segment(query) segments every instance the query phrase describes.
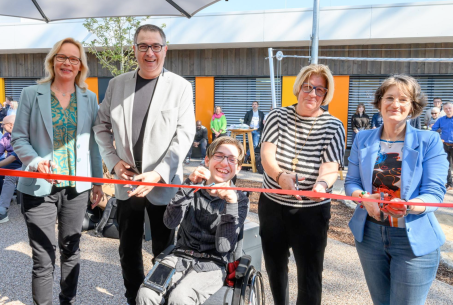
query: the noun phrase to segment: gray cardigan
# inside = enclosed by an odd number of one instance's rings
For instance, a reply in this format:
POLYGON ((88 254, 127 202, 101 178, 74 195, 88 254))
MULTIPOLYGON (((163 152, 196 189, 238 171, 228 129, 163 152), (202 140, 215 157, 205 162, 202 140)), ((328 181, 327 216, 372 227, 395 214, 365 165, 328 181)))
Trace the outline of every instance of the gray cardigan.
MULTIPOLYGON (((53 160, 53 130, 51 108, 51 92, 49 83, 24 88, 22 92, 14 126, 12 133, 12 144, 15 152, 23 164, 22 169, 26 171, 37 171, 38 163, 42 160, 53 160)), ((102 160, 97 146, 92 129, 97 115, 98 105, 95 93, 88 90, 84 92, 76 85, 77 111, 76 175, 103 178, 102 160)), ((19 178, 18 190, 29 195, 42 197, 50 194, 52 185, 43 179, 25 178, 19 178)), ((76 182, 76 192, 82 192, 91 189, 92 184, 88 182, 76 182)))

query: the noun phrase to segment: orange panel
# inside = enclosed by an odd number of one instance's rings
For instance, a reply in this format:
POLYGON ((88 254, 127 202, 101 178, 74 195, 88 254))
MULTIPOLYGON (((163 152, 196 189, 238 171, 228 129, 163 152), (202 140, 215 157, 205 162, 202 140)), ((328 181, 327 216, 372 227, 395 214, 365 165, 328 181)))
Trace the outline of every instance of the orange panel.
POLYGON ((214 110, 214 77, 196 77, 195 81, 196 101, 195 106, 196 104, 195 114, 196 120, 200 120, 204 126, 208 129, 208 142, 212 139, 210 127, 211 118, 213 114, 214 110))
POLYGON ((96 96, 99 104, 98 89, 98 78, 96 77, 90 77, 85 80, 87 81, 85 81, 88 86, 88 89, 96 94, 96 96))
POLYGON ((329 103, 329 113, 335 117, 336 117, 342 121, 346 131, 348 127, 348 110, 349 88, 349 76, 334 76, 335 88, 333 100, 329 103))
POLYGON ((297 103, 298 102, 296 97, 293 93, 293 88, 296 78, 296 76, 283 76, 282 85, 282 107, 285 107, 290 106, 297 103))

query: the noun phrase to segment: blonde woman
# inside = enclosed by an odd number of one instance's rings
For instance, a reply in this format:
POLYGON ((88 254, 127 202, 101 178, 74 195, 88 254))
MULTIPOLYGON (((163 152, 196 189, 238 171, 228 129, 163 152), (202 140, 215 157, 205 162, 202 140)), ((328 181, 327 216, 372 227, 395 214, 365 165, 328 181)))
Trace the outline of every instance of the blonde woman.
MULTIPOLYGON (((94 139, 92 128, 97 115, 98 107, 95 94, 87 89, 85 82, 88 71, 86 56, 81 43, 71 38, 66 38, 56 43, 45 59, 46 76, 35 85, 25 88, 22 92, 15 125, 12 134, 12 144, 15 152, 23 163, 23 170, 42 173, 52 173, 69 175, 103 177, 102 163, 98 147, 94 139)), ((61 304, 71 304, 75 301, 80 265, 80 253, 79 246, 82 224, 91 190, 94 206, 99 202, 103 194, 101 186, 85 182, 61 181, 26 178, 19 178, 18 188, 23 194, 25 219, 33 258, 32 295, 34 304, 52 304, 52 289, 57 243, 55 236, 55 219, 58 218, 58 243, 61 262, 61 275, 59 300, 61 304)))
POLYGON ((16 101, 12 101, 10 102, 9 103, 9 107, 7 111, 7 116, 11 115, 15 115, 17 111, 18 106, 18 102, 16 101))
MULTIPOLYGON (((342 122, 320 107, 329 104, 333 97, 334 87, 333 76, 327 66, 313 64, 303 68, 299 73, 292 91, 299 101, 296 105, 274 109, 267 118, 262 138, 261 156, 264 169, 263 187, 269 189, 295 190, 296 178, 299 190, 327 193, 336 180, 339 166, 343 162, 345 133, 342 122)), ((269 275, 270 285, 275 304, 288 304, 286 289, 288 282, 288 249, 293 248, 298 274, 298 291, 297 304, 321 304, 323 262, 330 216, 330 199, 262 193, 259 200, 259 215, 260 223, 265 224, 260 227, 266 269, 269 275)))

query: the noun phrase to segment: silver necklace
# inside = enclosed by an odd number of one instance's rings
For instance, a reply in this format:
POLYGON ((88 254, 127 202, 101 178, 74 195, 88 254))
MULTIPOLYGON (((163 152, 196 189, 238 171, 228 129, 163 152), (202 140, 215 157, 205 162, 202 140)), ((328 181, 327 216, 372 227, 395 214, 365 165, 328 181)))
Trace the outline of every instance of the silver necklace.
POLYGON ((58 93, 62 94, 63 98, 64 96, 65 98, 66 94, 70 93, 71 94, 75 92, 75 91, 70 92, 66 92, 64 93, 56 89, 55 88, 54 86, 53 90, 58 92, 58 93))

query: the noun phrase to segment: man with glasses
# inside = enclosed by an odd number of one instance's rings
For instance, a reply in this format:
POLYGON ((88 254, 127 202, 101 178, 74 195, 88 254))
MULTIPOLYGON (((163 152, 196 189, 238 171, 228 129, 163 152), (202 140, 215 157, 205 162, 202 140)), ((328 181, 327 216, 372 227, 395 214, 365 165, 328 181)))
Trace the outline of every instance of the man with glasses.
MULTIPOLYGON (((3 155, 6 151, 7 155, 6 158, 0 161, 0 168, 7 169, 12 169, 14 170, 22 168, 22 164, 15 153, 11 144, 11 133, 14 126, 15 119, 15 115, 9 115, 4 118, 1 125, 5 132, 0 141, 0 155, 3 155)), ((8 215, 8 211, 16 186, 19 177, 9 176, 0 176, 1 184, 0 207, 0 224, 4 223, 9 221, 8 215)))
MULTIPOLYGON (((438 120, 440 116, 440 112, 439 108, 435 107, 434 107, 430 109, 432 110, 428 110, 427 113, 430 112, 431 116, 431 118, 426 123, 427 126, 430 131, 437 120, 438 120)), ((439 130, 438 131, 439 133, 439 130)))
MULTIPOLYGON (((442 99, 439 97, 435 97, 433 100, 433 106, 439 109, 439 113, 437 118, 439 118, 445 116, 446 114, 442 108, 442 99)), ((424 118, 424 125, 428 127, 429 129, 430 125, 429 123, 430 121, 432 116, 431 111, 426 111, 424 118)))
MULTIPOLYGON (((119 76, 111 80, 100 108, 96 122, 93 128, 100 151, 107 168, 119 179, 168 184, 180 184, 183 179, 182 164, 195 135, 195 122, 191 84, 183 78, 163 68, 167 51, 166 37, 162 29, 154 25, 144 24, 135 31, 133 48, 139 69, 119 76)), ((114 193, 118 201, 117 218, 119 226, 120 245, 119 250, 123 277, 126 290, 125 295, 129 304, 134 304, 137 292, 144 278, 142 247, 144 215, 146 209, 150 219, 152 240, 152 250, 155 257, 174 241, 174 229, 168 229, 163 222, 163 216, 167 205, 178 189, 143 186, 126 188, 116 184, 114 193)))
MULTIPOLYGON (((213 294, 223 286, 226 273, 226 266, 229 261, 231 254, 236 248, 239 233, 247 216, 249 200, 245 194, 240 191, 225 189, 213 189, 196 191, 192 188, 180 188, 176 195, 167 207, 164 217, 164 223, 170 228, 175 228, 179 226, 179 239, 172 253, 163 258, 161 262, 176 270, 170 282, 170 291, 169 295, 163 295, 145 286, 140 289, 137 298, 137 305, 154 305, 163 304, 166 297, 168 304, 202 304, 213 294)), ((233 178, 240 170, 244 153, 242 144, 235 139, 225 136, 214 140, 208 149, 204 167, 197 167, 185 181, 185 185, 213 184, 220 187, 234 187, 233 178)))
POLYGON ((437 119, 437 120, 432 127, 432 131, 437 131, 440 129, 441 133, 440 134, 444 147, 444 149, 447 154, 447 159, 449 163, 449 168, 447 178, 447 191, 453 190, 453 184, 451 172, 451 164, 453 156, 453 103, 447 103, 443 107, 446 115, 437 119))

